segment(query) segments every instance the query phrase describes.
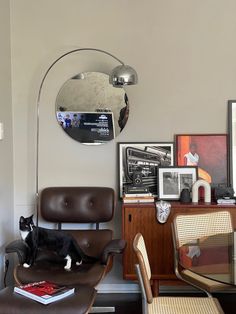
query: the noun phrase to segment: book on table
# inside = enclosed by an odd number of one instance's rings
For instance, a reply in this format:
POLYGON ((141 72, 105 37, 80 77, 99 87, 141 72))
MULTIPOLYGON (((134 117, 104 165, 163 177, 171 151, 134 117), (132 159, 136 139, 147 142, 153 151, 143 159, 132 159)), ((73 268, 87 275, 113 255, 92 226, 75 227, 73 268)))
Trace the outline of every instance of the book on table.
POLYGON ((123 202, 126 203, 151 203, 155 201, 155 198, 153 196, 149 196, 141 197, 142 196, 136 197, 130 197, 124 196, 123 198, 123 202))
POLYGON ((30 283, 28 284, 14 287, 14 292, 15 292, 29 298, 39 302, 43 304, 48 304, 62 299, 74 293, 75 289, 76 288, 70 288, 46 281, 42 281, 38 282, 30 283))
POLYGON ((129 198, 130 196, 130 198, 145 197, 151 197, 153 196, 152 193, 125 193, 124 196, 125 198, 129 198))
POLYGON ((236 202, 236 200, 234 199, 227 198, 223 198, 221 199, 217 199, 217 203, 219 204, 226 205, 235 204, 236 202))

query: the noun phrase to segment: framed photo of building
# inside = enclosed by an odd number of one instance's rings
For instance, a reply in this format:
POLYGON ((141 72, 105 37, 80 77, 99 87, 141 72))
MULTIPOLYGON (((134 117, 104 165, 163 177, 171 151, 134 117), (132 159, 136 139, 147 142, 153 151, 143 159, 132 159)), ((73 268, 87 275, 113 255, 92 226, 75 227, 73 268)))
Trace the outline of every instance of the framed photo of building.
POLYGON ((198 166, 198 175, 199 179, 203 179, 210 183, 212 187, 216 187, 218 185, 226 185, 229 183, 228 166, 228 138, 227 134, 182 134, 175 136, 176 154, 176 162, 178 166, 198 166))
POLYGON ((179 199, 182 189, 186 188, 191 189, 192 185, 196 181, 198 177, 197 172, 197 167, 191 166, 187 167, 159 167, 158 170, 158 198, 160 199, 175 200, 179 199))
POLYGON ((118 143, 119 169, 119 193, 121 198, 125 193, 134 192, 145 191, 156 195, 157 191, 157 167, 162 166, 174 166, 174 142, 163 142, 153 143, 138 142, 136 143, 118 143))

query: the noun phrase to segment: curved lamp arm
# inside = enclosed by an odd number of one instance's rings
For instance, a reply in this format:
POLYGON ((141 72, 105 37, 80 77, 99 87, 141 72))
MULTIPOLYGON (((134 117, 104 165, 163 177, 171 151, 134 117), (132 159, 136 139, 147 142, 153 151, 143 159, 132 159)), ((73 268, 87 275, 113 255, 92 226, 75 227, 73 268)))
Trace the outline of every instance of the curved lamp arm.
POLYGON ((39 201, 38 203, 39 191, 38 181, 39 167, 39 108, 41 96, 42 88, 45 80, 48 74, 54 65, 63 58, 68 55, 81 51, 93 51, 100 52, 112 57, 116 60, 121 64, 113 69, 110 75, 109 79, 109 83, 116 87, 122 87, 125 85, 135 85, 138 81, 138 77, 136 71, 131 67, 127 65, 122 61, 112 54, 106 51, 100 49, 94 48, 79 48, 72 50, 63 54, 56 59, 48 68, 44 75, 40 84, 39 91, 37 99, 37 119, 36 150, 36 174, 35 172, 36 178, 36 202, 37 224, 38 226, 39 201))

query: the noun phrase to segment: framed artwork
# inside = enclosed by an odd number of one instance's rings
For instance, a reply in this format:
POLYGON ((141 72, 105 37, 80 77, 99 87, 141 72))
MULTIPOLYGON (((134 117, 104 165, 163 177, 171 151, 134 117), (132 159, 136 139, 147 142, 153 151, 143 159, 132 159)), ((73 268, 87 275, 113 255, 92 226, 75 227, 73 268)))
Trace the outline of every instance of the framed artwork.
POLYGON ((118 143, 119 167, 119 187, 120 197, 122 197, 125 193, 139 191, 145 191, 156 195, 157 191, 157 167, 162 166, 173 166, 175 153, 174 152, 174 143, 170 142, 148 143, 138 142, 136 143, 118 143))
POLYGON ((197 167, 191 166, 187 166, 189 167, 159 167, 158 170, 158 198, 160 199, 175 200, 179 199, 182 189, 187 188, 191 189, 191 187, 198 177, 197 171, 197 167))
POLYGON ((212 187, 219 185, 228 185, 229 178, 228 171, 228 138, 227 134, 191 134, 189 135, 186 134, 182 135, 176 135, 175 139, 176 147, 176 162, 178 166, 198 166, 198 175, 199 179, 203 179, 210 183, 212 187))
POLYGON ((231 187, 234 189, 234 196, 236 196, 236 100, 229 100, 228 103, 228 122, 229 142, 229 179, 231 187))

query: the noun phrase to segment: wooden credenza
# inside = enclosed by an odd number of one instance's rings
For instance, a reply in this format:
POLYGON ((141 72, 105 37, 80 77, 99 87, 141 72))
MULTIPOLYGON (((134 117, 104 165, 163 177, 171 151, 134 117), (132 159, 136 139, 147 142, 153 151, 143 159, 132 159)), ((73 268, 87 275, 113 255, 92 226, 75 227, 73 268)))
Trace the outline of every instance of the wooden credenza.
POLYGON ((185 205, 178 202, 171 202, 171 213, 166 223, 165 224, 161 224, 157 221, 155 204, 123 204, 122 209, 122 217, 123 237, 127 242, 127 246, 123 255, 123 275, 124 279, 133 280, 137 280, 134 266, 137 262, 132 247, 134 237, 139 231, 143 235, 148 253, 152 274, 153 285, 154 293, 157 293, 160 285, 171 285, 180 284, 174 273, 174 259, 171 229, 171 224, 175 215, 182 213, 200 213, 224 210, 231 211, 234 227, 236 230, 236 205, 231 206, 211 204, 212 205, 200 204, 196 205, 192 204, 185 205))

